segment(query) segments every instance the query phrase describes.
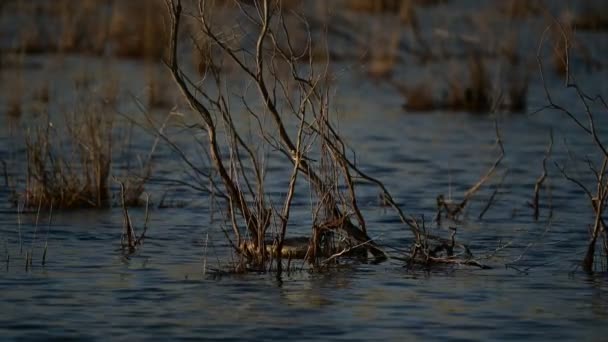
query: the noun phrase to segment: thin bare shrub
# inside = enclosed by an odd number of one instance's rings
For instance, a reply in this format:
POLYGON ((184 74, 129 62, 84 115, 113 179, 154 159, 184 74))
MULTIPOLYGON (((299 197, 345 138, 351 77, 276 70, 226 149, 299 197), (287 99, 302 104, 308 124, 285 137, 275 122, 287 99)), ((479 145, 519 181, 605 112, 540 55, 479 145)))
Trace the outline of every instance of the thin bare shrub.
POLYGON ((593 222, 589 230, 589 240, 584 257, 581 263, 582 269, 587 272, 597 270, 608 271, 608 240, 604 218, 605 209, 608 204, 608 151, 597 129, 597 113, 605 114, 608 110, 608 104, 601 95, 590 96, 583 91, 572 74, 570 68, 570 56, 571 38, 570 31, 560 21, 556 20, 546 29, 541 38, 537 53, 537 60, 540 70, 546 97, 547 105, 539 110, 552 110, 567 116, 584 136, 588 137, 595 149, 595 156, 593 161, 588 155, 586 159, 593 181, 590 185, 588 181, 579 179, 570 175, 564 166, 556 163, 557 168, 565 178, 580 188, 587 197, 594 216, 593 222), (558 44, 563 47, 564 55, 563 54, 565 86, 584 108, 582 118, 579 109, 572 109, 556 102, 545 81, 543 57, 542 51, 549 32, 556 32, 560 33, 561 40, 558 44), (599 239, 603 239, 603 243, 598 251, 597 244, 599 239), (603 260, 598 261, 598 256, 603 256, 603 260), (602 162, 597 164, 598 159, 602 162))
MULTIPOLYGON (((235 0, 235 12, 229 12, 229 17, 244 16, 243 26, 221 26, 221 14, 205 1, 199 1, 195 13, 187 17, 182 14, 183 8, 180 0, 166 0, 172 23, 169 54, 166 63, 177 85, 198 119, 196 123, 187 125, 194 136, 205 136, 206 142, 196 139, 205 149, 203 154, 209 157, 209 169, 201 168, 161 128, 157 132, 190 168, 195 177, 209 183, 198 188, 212 195, 227 210, 225 236, 237 255, 234 271, 276 271, 280 277, 285 257, 289 266, 293 258, 304 257, 314 268, 330 266, 345 256, 367 258, 371 255, 378 262, 389 256, 372 237, 357 197, 357 185, 363 183, 377 187, 386 205, 392 209, 411 234, 413 254, 403 258, 411 264, 475 264, 469 252, 464 255, 450 252, 445 255, 432 251, 444 248, 450 240, 427 233, 423 224, 403 212, 382 182, 362 171, 354 160, 355 153, 347 145, 336 128, 331 115, 329 66, 315 64, 311 54, 295 53, 291 33, 285 24, 286 13, 279 2, 260 0, 247 5, 235 0), (230 60, 236 67, 233 74, 225 75, 220 68, 207 68, 202 80, 194 81, 180 66, 179 32, 183 21, 191 18, 198 23, 198 28, 210 43, 209 65, 220 65, 219 61, 230 60), (295 198, 311 198, 310 236, 296 236, 290 227, 299 224, 291 219, 295 198), (276 180, 284 177, 285 191, 278 196, 268 192, 266 183, 269 176, 276 180), (245 89, 238 93, 227 85, 238 76, 247 81, 245 89), (265 168, 269 160, 281 161, 289 175, 265 168), (237 118, 252 122, 245 129, 237 123, 237 118), (242 103, 242 113, 233 109, 234 103, 242 103)), ((309 37, 307 49, 312 45, 309 37)))
POLYGON ((283 24, 285 18, 280 6, 270 1, 255 1, 256 7, 236 3, 241 15, 245 15, 258 33, 249 53, 243 56, 239 51, 245 47, 234 44, 239 41, 237 32, 217 25, 211 18, 210 8, 205 1, 199 1, 196 19, 199 23, 199 28, 215 48, 211 58, 218 55, 232 60, 241 76, 248 80, 261 100, 257 102, 240 95, 236 96, 224 91, 224 75, 217 69, 209 69, 206 75, 213 89, 198 87, 181 70, 178 58, 177 48, 182 10, 181 1, 166 1, 173 21, 170 56, 167 62, 176 83, 201 121, 200 129, 207 135, 209 154, 217 180, 214 187, 226 201, 231 231, 229 240, 241 259, 237 269, 268 269, 276 258, 276 269, 280 275, 290 220, 290 214, 298 183, 304 181, 308 183, 316 199, 312 230, 306 257, 312 264, 318 264, 323 257, 328 258, 335 249, 330 248, 332 236, 341 236, 340 241, 346 243, 351 241, 378 258, 386 258, 385 254, 367 233, 355 200, 351 173, 359 171, 346 156, 346 147, 330 122, 329 113, 328 75, 326 67, 313 65, 312 60, 302 69, 292 46, 290 33, 283 24), (270 148, 275 151, 274 156, 292 165, 291 176, 287 179, 285 195, 282 200, 270 196, 266 193, 264 165, 262 161, 270 148), (255 124, 255 135, 261 138, 261 146, 246 142, 244 133, 237 128, 233 112, 228 104, 236 98, 243 103, 248 116, 255 124), (316 162, 309 158, 315 148, 322 161, 316 162), (350 212, 356 213, 357 225, 351 221, 350 212), (219 127, 225 128, 225 138, 221 138, 219 127), (352 189, 344 193, 338 183, 352 189), (227 156, 221 151, 229 151, 227 156))

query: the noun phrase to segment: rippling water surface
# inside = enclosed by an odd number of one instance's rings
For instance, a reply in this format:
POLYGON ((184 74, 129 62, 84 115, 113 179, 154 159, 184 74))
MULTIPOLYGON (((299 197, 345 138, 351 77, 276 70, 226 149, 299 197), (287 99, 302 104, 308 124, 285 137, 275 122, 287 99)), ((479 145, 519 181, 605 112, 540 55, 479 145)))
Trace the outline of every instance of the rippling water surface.
MULTIPOLYGON (((553 120, 551 115, 531 117, 517 115, 498 118, 508 157, 505 163, 511 171, 496 203, 481 221, 476 216, 489 194, 489 190, 481 192, 459 234, 478 253, 487 253, 501 244, 512 243, 497 259, 488 260, 493 270, 461 268, 439 270, 428 273, 407 271, 397 262, 346 265, 336 271, 320 274, 293 272, 279 284, 272 275, 213 276, 204 273, 203 264, 210 269, 225 261, 227 246, 217 226, 211 225, 206 205, 152 210, 149 235, 141 251, 126 259, 118 250, 122 217, 119 209, 74 211, 55 213, 52 225, 40 224, 33 243, 35 214, 23 214, 21 228, 15 210, 7 207, 0 215, 2 248, 10 258, 0 272, 1 322, 3 338, 87 338, 103 340, 110 338, 163 339, 167 337, 189 339, 323 339, 350 340, 424 338, 449 339, 521 339, 525 338, 603 340, 608 316, 608 280, 605 275, 587 275, 575 269, 584 249, 591 214, 581 193, 553 173, 553 224, 549 226, 545 219, 535 224, 526 203, 538 173, 550 126, 567 132, 571 123, 553 120), (524 254, 526 274, 503 266, 516 259, 530 242, 535 244, 524 254), (34 266, 25 271, 23 253, 19 254, 19 233, 24 250, 33 250, 34 266), (47 264, 41 265, 43 243, 48 239, 47 264)), ((376 115, 367 117, 343 115, 341 127, 359 153, 362 163, 390 186, 399 202, 411 213, 432 215, 435 195, 447 192, 451 183, 456 197, 482 174, 495 157, 493 119, 474 115, 434 113, 408 116, 380 103, 368 104, 376 115)), ((395 247, 404 246, 409 235, 393 215, 377 205, 376 192, 362 190, 363 204, 370 218, 369 227, 381 243, 395 247)), ((306 198, 294 209, 304 217, 308 209, 306 198)), ((134 210, 133 215, 141 221, 142 211, 134 210)), ((558 151, 556 159, 565 157, 558 151)))

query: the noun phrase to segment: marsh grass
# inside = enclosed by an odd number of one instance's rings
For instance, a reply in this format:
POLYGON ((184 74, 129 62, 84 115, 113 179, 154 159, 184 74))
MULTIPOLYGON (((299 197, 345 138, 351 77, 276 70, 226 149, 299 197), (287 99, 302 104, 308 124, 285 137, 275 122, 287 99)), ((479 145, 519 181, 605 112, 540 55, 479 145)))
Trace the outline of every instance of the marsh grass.
POLYGON ((576 29, 580 30, 599 31, 604 31, 608 30, 608 10, 605 5, 606 4, 601 5, 602 1, 594 3, 590 1, 584 3, 582 9, 573 19, 573 25, 576 29))
POLYGON ((398 12, 400 5, 401 0, 380 0, 376 1, 358 0, 350 0, 346 2, 346 7, 351 10, 359 12, 373 13, 384 12, 398 12))
POLYGON ((506 1, 500 1, 498 7, 499 11, 511 18, 516 18, 520 19, 527 18, 533 16, 537 16, 541 14, 545 8, 542 0, 508 0, 506 1))
POLYGON ((18 37, 15 43, 15 49, 27 53, 71 53, 95 55, 108 55, 125 58, 148 59, 159 59, 162 55, 167 35, 165 31, 162 1, 158 0, 111 1, 103 0, 86 0, 80 1, 58 0, 43 2, 33 2, 26 5, 21 2, 10 9, 26 18, 22 27, 18 29, 18 37))
POLYGON ((175 103, 175 102, 172 96, 174 94, 170 79, 165 69, 159 69, 157 65, 153 63, 146 63, 145 70, 145 76, 147 84, 146 87, 146 92, 147 104, 149 109, 164 109, 172 107, 175 103))
POLYGON ((385 12, 392 13, 398 13, 403 6, 419 6, 424 7, 433 6, 448 2, 448 0, 377 0, 373 1, 365 0, 346 0, 344 3, 345 8, 358 12, 369 13, 381 13, 385 12))
POLYGON ((58 6, 57 10, 61 29, 56 44, 57 51, 61 53, 79 53, 99 55, 104 52, 105 44, 107 37, 107 22, 106 17, 101 10, 105 4, 105 1, 91 0, 84 0, 77 3, 67 0, 60 0, 55 2, 55 6, 58 6))
POLYGON ((8 101, 6 114, 8 119, 13 122, 17 122, 21 117, 23 113, 22 104, 22 96, 19 90, 16 90, 10 97, 8 101))
POLYGON ((149 1, 143 1, 124 1, 115 3, 110 20, 108 36, 110 48, 113 55, 120 57, 151 59, 158 59, 162 56, 167 43, 168 33, 163 24, 168 22, 162 1, 155 0, 149 1))
POLYGON ((429 81, 423 81, 411 87, 408 87, 404 92, 406 102, 403 106, 405 110, 410 111, 428 111, 436 109, 438 105, 436 100, 433 95, 434 91, 429 81))
POLYGON ((507 63, 501 77, 495 82, 491 81, 490 73, 487 66, 488 62, 477 55, 472 54, 464 70, 454 71, 445 77, 426 78, 413 85, 404 84, 395 80, 390 80, 391 85, 405 97, 404 109, 408 111, 430 111, 437 110, 460 111, 474 113, 488 113, 499 110, 510 112, 523 112, 527 109, 528 87, 528 72, 522 72, 518 66, 507 63))
POLYGON ((28 128, 26 139, 27 167, 26 182, 24 194, 26 206, 30 207, 40 205, 46 208, 52 205, 59 209, 67 209, 89 207, 103 207, 108 205, 109 192, 108 181, 111 166, 113 117, 102 112, 99 104, 85 104, 76 111, 63 117, 63 124, 55 125, 47 115, 43 116, 37 126, 28 128))
POLYGON ((50 90, 48 80, 47 82, 43 82, 35 91, 33 95, 33 100, 43 104, 48 104, 50 100, 51 95, 50 94, 50 90))
POLYGON ((108 110, 112 110, 118 106, 121 94, 121 90, 120 81, 117 75, 109 75, 104 81, 100 87, 99 93, 100 99, 103 104, 103 108, 108 110))
MULTIPOLYGON (((337 21, 352 35, 347 39, 357 43, 365 58, 361 62, 365 64, 366 75, 375 82, 386 82, 395 87, 405 98, 404 109, 417 112, 439 110, 479 113, 489 113, 496 110, 512 112, 525 112, 528 101, 529 60, 522 56, 518 31, 512 30, 493 32, 493 22, 505 20, 506 12, 494 13, 492 18, 483 18, 477 12, 456 20, 469 22, 463 25, 473 25, 475 34, 468 35, 439 29, 430 34, 428 25, 420 20, 420 4, 416 1, 400 1, 381 10, 384 2, 361 3, 361 9, 370 12, 364 19, 369 25, 359 25, 353 14, 351 20, 337 21), (404 66, 416 63, 419 68, 431 67, 436 70, 432 75, 415 75, 403 71, 404 66), (442 39, 438 45, 436 38, 442 39)), ((516 12, 524 11, 523 7, 530 6, 528 10, 534 12, 539 4, 513 1, 507 4, 499 3, 498 6, 513 7, 516 12)))

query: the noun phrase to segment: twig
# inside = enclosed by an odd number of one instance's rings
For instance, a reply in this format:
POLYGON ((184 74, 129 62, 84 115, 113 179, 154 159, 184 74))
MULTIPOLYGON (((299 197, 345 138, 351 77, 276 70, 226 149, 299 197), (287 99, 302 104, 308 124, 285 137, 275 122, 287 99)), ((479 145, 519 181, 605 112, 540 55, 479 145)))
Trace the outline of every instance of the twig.
POLYGON ((494 203, 496 195, 497 195, 500 188, 501 188, 508 173, 508 169, 507 171, 505 171, 499 183, 497 183, 494 187, 494 189, 485 206, 478 216, 478 219, 482 219, 485 214, 491 207, 494 203))
POLYGON ((1 164, 2 162, 3 168, 3 172, 4 176, 5 186, 8 190, 9 186, 9 182, 8 167, 6 162, 4 159, 0 159, 1 164))
POLYGON ((544 182, 548 175, 546 165, 547 161, 550 157, 552 151, 553 143, 553 133, 551 130, 550 135, 550 141, 548 146, 544 157, 542 163, 542 167, 543 171, 540 177, 536 180, 534 188, 534 199, 533 199, 534 217, 535 221, 537 221, 539 217, 539 204, 540 190, 544 182))
POLYGON ((326 259, 322 261, 322 264, 326 264, 335 259, 355 249, 366 245, 367 244, 372 242, 372 240, 369 240, 358 244, 357 245, 346 248, 339 252, 332 255, 326 259))
MULTIPOLYGON (((19 255, 21 255, 23 251, 23 244, 21 230, 21 224, 22 226, 21 219, 21 212, 23 209, 23 207, 20 207, 19 200, 17 203, 17 217, 18 229, 19 249, 19 255)), ((25 206, 25 203, 22 205, 25 206)))
POLYGON ((50 207, 49 214, 47 229, 45 239, 45 243, 44 250, 42 258, 42 266, 45 266, 46 262, 46 258, 48 249, 48 238, 51 225, 52 221, 53 206, 53 202, 51 201, 50 207))
POLYGON ((149 217, 149 213, 150 195, 146 193, 146 204, 144 217, 144 223, 143 230, 139 237, 138 236, 135 242, 135 246, 138 246, 142 244, 144 239, 145 239, 148 228, 149 217))
POLYGON ((495 121, 496 142, 500 150, 500 154, 491 167, 482 178, 465 193, 463 201, 464 202, 468 201, 479 189, 492 175, 503 160, 505 153, 502 140, 500 134, 497 121, 495 121))
MULTIPOLYGON (((464 195, 462 200, 458 203, 449 203, 445 200, 443 195, 439 195, 437 199, 437 210, 436 220, 439 225, 440 223, 442 210, 445 210, 447 217, 453 219, 457 219, 467 205, 469 201, 476 193, 492 176, 504 158, 505 154, 503 143, 501 138, 497 121, 495 121, 496 144, 498 145, 500 151, 499 155, 487 172, 478 180, 478 182, 469 188, 464 195)), ((493 193, 488 203, 480 215, 480 219, 489 208, 496 193, 493 193)))
POLYGON ((209 235, 210 234, 206 233, 206 237, 205 242, 203 254, 203 276, 207 275, 206 274, 207 268, 207 248, 209 240, 209 235))

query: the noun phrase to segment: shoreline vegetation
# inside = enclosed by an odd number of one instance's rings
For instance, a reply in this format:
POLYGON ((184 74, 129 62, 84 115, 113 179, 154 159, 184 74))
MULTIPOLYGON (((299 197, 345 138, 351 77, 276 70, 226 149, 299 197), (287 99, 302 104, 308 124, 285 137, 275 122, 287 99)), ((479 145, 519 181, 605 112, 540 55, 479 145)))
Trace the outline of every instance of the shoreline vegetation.
MULTIPOLYGON (((604 219, 608 198, 608 151, 597 125, 597 116, 608 111, 604 97, 584 91, 574 75, 605 68, 606 60, 598 56, 586 40, 577 38, 577 30, 606 30, 605 11, 594 11, 589 3, 574 12, 568 9, 557 15, 540 1, 505 1, 478 10, 479 15, 465 19, 463 33, 439 28, 429 30, 424 21, 433 19, 425 11, 440 8, 451 1, 406 0, 313 2, 308 7, 298 0, 202 1, 180 0, 129 1, 89 0, 80 1, 10 1, 0 3, 3 30, 10 33, 0 36, 0 71, 9 72, 16 86, 3 98, 8 131, 23 142, 25 160, 2 160, 4 182, 16 211, 44 211, 121 207, 123 214, 121 249, 127 256, 136 252, 155 228, 149 226, 150 208, 173 206, 162 196, 155 204, 146 188, 154 181, 199 191, 221 218, 215 221, 234 253, 224 273, 270 272, 280 278, 296 258, 306 261, 311 270, 324 270, 347 260, 379 263, 390 259, 412 269, 459 265, 489 269, 491 258, 509 246, 503 245, 480 254, 456 237, 467 209, 481 189, 494 185, 478 217, 489 211, 506 179, 505 148, 499 125, 495 123, 495 159, 480 176, 458 199, 435 193, 437 214, 431 223, 404 208, 380 178, 366 172, 339 130, 332 100, 335 63, 361 65, 361 76, 401 97, 405 114, 444 111, 476 114, 558 112, 568 118, 576 130, 594 145, 593 160, 588 160, 589 178, 580 179, 552 158, 553 132, 530 194, 531 219, 551 221, 552 213, 548 168, 553 168, 587 195, 593 220, 581 268, 587 272, 608 271, 608 241, 604 219), (107 74, 98 79, 86 73, 73 78, 76 98, 70 109, 57 111, 58 92, 51 79, 33 86, 25 81, 21 71, 32 54, 46 57, 93 56, 104 61, 124 59, 145 65, 145 90, 141 97, 122 93, 120 81, 107 74), (408 233, 406 245, 388 249, 369 226, 357 192, 363 186, 374 187, 379 195, 379 205, 390 209, 408 233), (161 149, 182 164, 191 179, 180 180, 155 173, 155 155, 161 149), (307 236, 292 235, 294 198, 310 198, 310 228, 307 236), (524 21, 535 22, 540 34, 533 52, 521 36, 535 31, 499 30, 505 24, 515 25, 524 21), (268 160, 280 162, 285 185, 278 195, 268 190, 268 160), (555 80, 564 81, 566 91, 585 109, 564 107, 555 97, 555 80), (531 109, 528 93, 539 73, 546 105, 531 109), (133 131, 148 134, 149 151, 139 156, 130 148, 133 131), (145 219, 140 225, 132 220, 128 208, 145 207, 145 219), (138 115, 124 114, 124 101, 134 103, 138 115), (117 162, 118 155, 137 161, 138 166, 117 162), (21 26, 10 21, 24 19, 21 26)), ((519 270, 516 259, 505 266, 519 270)), ((32 264, 30 250, 25 257, 27 266, 32 264)))

